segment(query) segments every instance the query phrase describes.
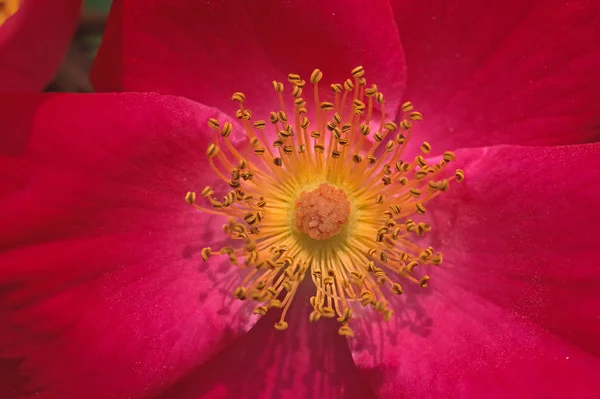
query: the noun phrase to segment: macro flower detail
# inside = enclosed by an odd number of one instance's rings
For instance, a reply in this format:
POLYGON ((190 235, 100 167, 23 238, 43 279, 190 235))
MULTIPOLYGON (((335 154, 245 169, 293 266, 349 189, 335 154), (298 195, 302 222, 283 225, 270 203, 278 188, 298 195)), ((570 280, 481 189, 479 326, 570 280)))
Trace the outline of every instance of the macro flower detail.
MULTIPOLYGON (((426 287, 430 276, 419 271, 419 265, 442 263, 442 253, 429 246, 420 246, 417 239, 431 230, 429 223, 414 220, 426 213, 425 204, 447 190, 451 182, 464 180, 464 172, 458 168, 450 178, 445 172, 447 165, 456 158, 449 150, 436 162, 429 162, 424 158, 432 149, 426 141, 420 145, 421 154, 410 160, 403 160, 402 155, 413 134, 413 126, 424 118, 409 102, 402 104, 403 118, 399 125, 386 119, 384 95, 375 84, 368 87, 362 66, 352 69, 352 79, 331 85, 333 102, 321 101, 318 87, 323 75, 317 68, 310 76, 311 91, 299 75, 288 74, 294 106, 289 109, 283 96, 284 84, 273 80, 273 87, 279 99, 280 109, 270 112, 269 121, 252 119, 252 112, 244 106, 245 95, 240 92, 233 93, 232 100, 240 105, 237 114, 253 150, 244 155, 231 144, 232 124, 211 118, 207 123, 214 131, 214 139, 206 151, 211 169, 230 188, 220 200, 214 187, 208 186, 200 192, 207 206, 197 204, 196 192, 187 192, 186 201, 201 211, 229 217, 222 231, 237 244, 218 249, 218 254, 228 256, 231 262, 248 272, 232 294, 240 300, 251 299, 257 302, 254 313, 264 315, 272 309, 281 309, 275 328, 282 331, 289 328, 285 318, 299 286, 305 278, 311 279, 316 289, 310 301, 313 310, 308 319, 338 318, 340 335, 353 336, 350 322, 357 310, 355 304, 372 308, 387 321, 394 315, 386 297, 404 294, 402 284, 408 283, 426 287), (314 96, 314 110, 309 114, 310 107, 302 96, 305 91, 314 96), (274 131, 275 141, 268 140, 268 130, 274 131), (377 108, 379 117, 374 117, 377 108)), ((213 248, 202 249, 202 256, 205 261, 213 254, 213 248)))
MULTIPOLYGON (((600 175, 597 107, 600 91, 599 16, 595 2, 575 0, 501 2, 310 1, 220 2, 192 1, 114 0, 94 70, 94 94, 5 92, 2 110, 0 221, 0 398, 77 399, 159 399, 318 398, 322 399, 479 398, 593 397, 598 392, 600 281, 596 224, 600 217, 600 193, 592 182, 600 175), (403 295, 392 294, 389 281, 379 287, 394 315, 387 323, 373 306, 350 300, 352 340, 339 333, 338 315, 310 322, 317 290, 309 266, 284 319, 289 326, 284 332, 274 329, 284 311, 253 300, 251 286, 268 270, 245 267, 245 239, 224 234, 229 219, 245 228, 258 247, 267 238, 265 225, 275 220, 271 184, 262 177, 274 169, 290 180, 303 168, 288 171, 292 159, 301 159, 294 110, 289 94, 296 84, 285 79, 288 70, 300 74, 309 129, 321 132, 324 159, 332 158, 327 125, 338 112, 340 133, 353 107, 354 89, 347 94, 344 113, 338 111, 329 83, 340 82, 342 89, 354 64, 361 64, 385 95, 385 122, 393 121, 398 128, 381 141, 373 154, 377 161, 385 154, 385 143, 403 133, 402 120, 412 123, 411 141, 399 158, 410 164, 421 155, 433 168, 449 149, 457 156, 433 181, 443 181, 462 168, 468 178, 424 205, 427 213, 406 216, 418 225, 405 241, 444 253, 442 266, 419 263, 411 273, 418 282, 426 274, 432 277, 427 289, 385 269, 378 259, 370 259, 403 289, 403 295), (234 193, 234 203, 217 209, 209 201, 225 204, 224 196, 239 189, 255 203, 264 197, 261 220, 249 225, 234 193), (319 84, 319 101, 333 104, 320 128, 309 76, 317 65, 325 75, 319 84), (271 146, 283 129, 270 123, 270 111, 284 111, 295 134, 280 147, 271 146), (266 152, 255 156, 251 139, 244 141, 244 124, 252 127, 266 152), (273 76, 285 83, 285 112, 269 84, 273 76), (401 105, 408 98, 426 120, 412 121, 401 105), (228 184, 242 159, 248 162, 236 189, 228 184), (233 157, 221 132, 230 121, 229 142, 242 157, 233 157), (240 285, 246 289, 244 302, 231 295, 240 285), (418 223, 427 223, 433 229, 419 237, 418 223), (212 213, 200 212, 182 198, 191 189, 188 200, 212 213), (211 141, 218 152, 211 158, 204 156, 211 141), (264 136, 252 123, 265 119, 264 136), (289 156, 283 149, 293 138, 295 149, 289 156), (420 148, 424 139, 432 148, 426 156, 420 148), (215 192, 208 198, 201 196, 206 184, 215 192), (251 313, 261 305, 268 308, 264 316, 251 313), (211 170, 210 159, 227 181, 211 170), (234 251, 220 255, 223 245, 234 251)), ((352 227, 354 196, 330 181, 321 181, 286 199, 287 233, 317 244, 341 238, 352 227)), ((369 191, 403 189, 396 178, 387 186, 377 177, 387 160, 376 167, 366 158, 381 124, 381 106, 373 96, 373 115, 356 164, 350 158, 341 173, 371 172, 369 191)), ((53 1, 47 12, 24 12, 39 10, 38 2, 24 1, 21 8, 0 27, 3 32, 29 15, 43 18, 26 24, 49 35, 27 35, 48 49, 45 39, 67 26, 55 18, 65 10, 53 1), (55 29, 39 28, 50 21, 55 29)), ((33 79, 13 79, 22 68, 6 68, 4 87, 32 87, 33 79)), ((30 55, 17 65, 49 65, 30 55)), ((365 108, 358 124, 367 120, 369 97, 364 95, 365 108)), ((3 51, 6 67, 17 53, 3 51)), ((359 131, 345 148, 358 147, 359 131)), ((413 179, 418 166, 404 174, 413 179)))

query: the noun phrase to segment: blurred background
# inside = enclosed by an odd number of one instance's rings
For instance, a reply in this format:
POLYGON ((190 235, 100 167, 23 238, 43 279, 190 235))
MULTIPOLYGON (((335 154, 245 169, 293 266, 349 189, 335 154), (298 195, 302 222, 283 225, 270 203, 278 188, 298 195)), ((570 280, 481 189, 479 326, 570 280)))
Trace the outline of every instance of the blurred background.
MULTIPOLYGON (((112 0, 85 0, 83 10, 80 21, 69 50, 62 64, 53 81, 46 87, 46 91, 59 92, 92 92, 92 87, 89 81, 89 73, 100 43, 101 37, 105 27, 112 0)), ((20 0, 0 0, 0 24, 11 14, 15 12, 18 7, 20 0)))
POLYGON ((89 81, 89 73, 100 42, 112 1, 113 0, 85 0, 81 19, 70 48, 54 80, 46 89, 47 91, 74 92, 92 92, 92 87, 89 81))

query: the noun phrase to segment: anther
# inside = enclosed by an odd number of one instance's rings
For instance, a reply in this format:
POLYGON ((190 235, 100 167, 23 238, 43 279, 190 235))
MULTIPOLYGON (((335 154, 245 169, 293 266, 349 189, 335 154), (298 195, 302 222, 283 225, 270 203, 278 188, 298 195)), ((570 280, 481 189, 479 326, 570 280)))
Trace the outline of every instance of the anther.
POLYGON ((309 126, 309 119, 305 116, 303 116, 301 120, 300 126, 304 129, 308 128, 309 126))
POLYGON ((196 200, 196 193, 194 192, 188 192, 185 197, 186 202, 189 204, 194 204, 196 200))
POLYGON ((243 103, 245 100, 245 96, 244 94, 240 92, 237 92, 232 95, 232 101, 240 103, 243 103))
POLYGON ((419 167, 423 167, 427 166, 427 164, 423 156, 420 155, 415 157, 415 162, 419 167))
POLYGON ((393 283, 391 286, 391 290, 394 294, 399 295, 403 294, 404 292, 400 284, 396 283, 393 283))
POLYGON ((363 76, 365 72, 363 67, 361 66, 356 66, 358 67, 353 68, 351 72, 351 75, 355 78, 357 78, 363 76))
POLYGON ((450 162, 455 160, 456 158, 455 154, 451 151, 447 151, 443 153, 443 158, 445 162, 450 162))
POLYGON ((291 73, 289 74, 288 75, 288 81, 291 83, 297 83, 301 81, 301 79, 300 75, 291 73))
POLYGON ((215 130, 219 129, 220 126, 219 121, 213 118, 209 118, 208 122, 208 126, 213 129, 215 130))
POLYGON ((273 85, 274 90, 279 93, 282 93, 284 89, 283 83, 274 80, 272 83, 273 85))
POLYGON ((329 111, 334 109, 334 104, 333 104, 329 102, 322 102, 320 105, 321 110, 325 111, 329 111))
POLYGON ((219 147, 213 143, 209 143, 206 153, 206 155, 210 158, 211 158, 217 155, 219 151, 219 147))
POLYGON ((389 132, 393 132, 397 130, 398 127, 397 124, 391 121, 389 121, 384 123, 383 127, 389 131, 389 132))
POLYGON ((411 102, 406 102, 401 105, 403 113, 404 112, 408 112, 413 110, 414 108, 411 102))
POLYGON ((202 257, 203 261, 207 261, 209 257, 211 254, 211 249, 210 247, 206 247, 201 250, 201 259, 202 257))
POLYGON ((254 314, 258 314, 263 316, 266 315, 267 311, 268 311, 267 307, 263 306, 259 306, 255 308, 254 308, 253 312, 254 314))
POLYGON ((420 148, 423 153, 427 155, 428 154, 430 153, 431 149, 431 145, 427 142, 423 142, 420 148))
POLYGON ((370 127, 368 124, 364 123, 361 123, 359 127, 359 131, 361 135, 366 136, 370 133, 370 127))
POLYGON ((319 69, 315 69, 311 74, 310 78, 310 82, 313 84, 315 84, 319 82, 322 79, 323 75, 323 74, 319 69))
POLYGON ((423 119, 423 117, 421 113, 416 111, 409 113, 409 120, 414 121, 422 121, 423 119))
POLYGON ((288 323, 284 321, 280 321, 276 323, 275 324, 275 328, 280 331, 286 330, 288 327, 288 323))
POLYGON ((309 320, 310 322, 314 322, 318 321, 321 317, 321 313, 317 310, 315 310, 311 312, 309 316, 309 320))
POLYGON ((354 85, 352 81, 349 79, 347 79, 344 83, 344 89, 349 92, 350 92, 354 89, 354 85))
POLYGON ((352 337, 354 336, 353 332, 350 327, 346 326, 348 325, 344 325, 340 327, 338 331, 339 335, 343 336, 352 337))
POLYGON ((220 133, 222 137, 229 137, 232 131, 232 126, 231 122, 226 122, 223 127, 223 128, 220 133))
POLYGON ((377 93, 378 88, 377 87, 374 83, 370 88, 365 89, 365 94, 369 97, 375 96, 377 93))
POLYGON ((343 87, 342 85, 338 83, 339 84, 331 84, 330 86, 333 92, 336 93, 341 93, 343 89, 343 87))
POLYGON ((419 198, 421 194, 421 191, 416 188, 411 188, 409 191, 410 195, 415 198, 419 198))
POLYGON ((209 186, 207 186, 202 190, 201 195, 204 197, 209 197, 213 195, 214 194, 214 190, 209 186))
POLYGON ((247 292, 245 288, 243 287, 238 287, 234 290, 233 295, 234 297, 240 300, 245 300, 247 297, 247 292))
POLYGON ((294 89, 292 91, 292 96, 297 99, 298 98, 299 98, 302 93, 302 88, 298 87, 299 86, 294 86, 294 89))

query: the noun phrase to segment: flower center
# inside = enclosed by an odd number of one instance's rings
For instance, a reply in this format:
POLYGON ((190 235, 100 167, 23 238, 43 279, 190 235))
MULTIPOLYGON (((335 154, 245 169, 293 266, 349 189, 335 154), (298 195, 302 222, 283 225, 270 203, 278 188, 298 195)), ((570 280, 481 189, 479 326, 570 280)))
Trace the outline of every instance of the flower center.
MULTIPOLYGON (((314 107, 310 107, 302 96, 307 84, 299 75, 290 74, 292 105, 284 99, 284 83, 273 80, 273 88, 278 98, 279 108, 271 112, 268 120, 252 120, 252 112, 244 106, 246 98, 243 93, 233 93, 232 100, 240 106, 236 114, 252 148, 248 151, 238 151, 229 139, 234 124, 210 118, 207 125, 214 130, 214 140, 208 146, 206 154, 211 168, 231 188, 220 200, 211 186, 200 192, 209 206, 196 205, 196 193, 188 192, 185 200, 202 212, 226 216, 229 220, 223 227, 224 233, 240 244, 221 248, 217 251, 245 271, 239 285, 232 294, 240 300, 252 299, 258 303, 253 312, 262 316, 271 311, 279 311, 279 320, 274 327, 282 331, 288 327, 285 318, 299 286, 305 280, 311 280, 315 290, 309 302, 313 308, 309 321, 337 317, 340 335, 353 336, 349 321, 364 307, 371 307, 387 321, 392 317, 388 297, 403 294, 402 281, 426 287, 430 277, 421 270, 421 265, 441 265, 443 255, 430 247, 420 246, 418 238, 431 230, 431 225, 416 219, 426 213, 425 204, 447 190, 451 182, 464 180, 464 171, 458 170, 449 177, 445 167, 456 158, 453 152, 447 152, 432 164, 424 158, 432 150, 428 142, 422 142, 420 155, 409 161, 401 158, 416 125, 423 117, 409 101, 401 105, 402 117, 400 124, 387 120, 384 97, 376 85, 367 86, 363 67, 352 69, 352 79, 332 84, 329 101, 324 101, 318 87, 323 75, 319 69, 314 70, 310 77, 314 107), (273 138, 268 146, 267 127, 273 130, 273 138), (309 109, 315 117, 311 122, 308 117, 309 109)), ((213 249, 205 247, 201 254, 205 262, 212 255, 213 249)))
POLYGON ((318 240, 323 240, 328 239, 338 234, 343 226, 348 224, 350 211, 350 204, 346 195, 343 190, 326 183, 321 183, 316 190, 309 192, 302 192, 297 200, 295 204, 294 221, 294 226, 297 231, 304 233, 313 239, 318 240))

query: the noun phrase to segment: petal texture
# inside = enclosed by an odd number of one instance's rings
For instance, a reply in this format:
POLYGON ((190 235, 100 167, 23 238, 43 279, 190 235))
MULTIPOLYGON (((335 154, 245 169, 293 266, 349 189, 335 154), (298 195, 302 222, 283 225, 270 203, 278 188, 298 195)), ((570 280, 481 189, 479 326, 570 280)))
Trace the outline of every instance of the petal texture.
POLYGON ((394 305, 397 319, 388 324, 365 324, 352 343, 356 362, 365 371, 382 397, 561 397, 568 393, 587 398, 598 391, 600 372, 600 326, 597 319, 600 306, 600 268, 594 260, 598 255, 597 239, 594 230, 600 216, 596 203, 600 200, 598 190, 591 183, 600 173, 596 160, 600 154, 600 144, 540 148, 507 146, 457 151, 458 164, 467 174, 463 185, 452 184, 449 192, 435 199, 430 205, 433 229, 430 244, 444 252, 444 263, 440 267, 423 270, 433 278, 428 289, 411 290, 394 305))
POLYGON ((322 320, 317 323, 308 322, 311 309, 308 299, 313 289, 312 284, 306 279, 304 286, 305 294, 298 294, 294 300, 286 318, 290 328, 284 331, 278 331, 273 327, 279 316, 275 310, 263 318, 245 335, 163 394, 159 399, 177 398, 182 399, 204 399, 273 398, 375 399, 376 397, 353 363, 346 340, 337 333, 339 326, 334 320, 322 320))
POLYGON ((69 46, 80 16, 81 0, 25 0, 18 11, 0 27, 0 91, 40 91, 49 83, 58 69, 69 46))
POLYGON ((208 145, 207 118, 219 115, 217 111, 182 98, 145 94, 65 95, 29 95, 11 96, 16 115, 4 114, 3 120, 19 119, 8 124, 16 129, 8 133, 26 135, 22 140, 13 139, 0 159, 10 172, 1 197, 0 262, 0 357, 8 358, 6 370, 17 362, 28 384, 15 388, 42 398, 138 398, 154 394, 181 377, 249 328, 251 309, 241 310, 242 302, 234 302, 230 293, 239 278, 225 257, 202 263, 199 250, 220 238, 223 221, 200 213, 185 203, 184 196, 189 189, 199 190, 213 182, 204 153, 208 145), (30 117, 26 124, 20 122, 27 113, 30 117))
POLYGON ((260 119, 266 119, 269 111, 279 106, 271 85, 273 79, 284 81, 288 73, 299 73, 307 82, 314 68, 320 68, 325 75, 322 85, 329 94, 329 83, 343 82, 355 66, 364 65, 370 81, 376 82, 387 95, 388 110, 395 110, 404 88, 405 72, 403 54, 391 9, 387 1, 327 1, 305 0, 292 2, 270 1, 166 1, 133 0, 129 1, 115 1, 93 75, 96 90, 156 91, 185 96, 231 113, 236 109, 230 102, 230 94, 239 90, 246 94, 249 106, 260 119))
POLYGON ((593 0, 566 1, 562 0, 537 0, 496 2, 492 4, 464 0, 444 1, 431 0, 419 1, 392 0, 403 46, 406 54, 408 77, 406 97, 424 112, 428 127, 427 137, 437 153, 451 148, 485 146, 498 144, 553 145, 590 142, 598 138, 597 128, 600 118, 597 105, 600 101, 600 49, 600 4, 593 0))

